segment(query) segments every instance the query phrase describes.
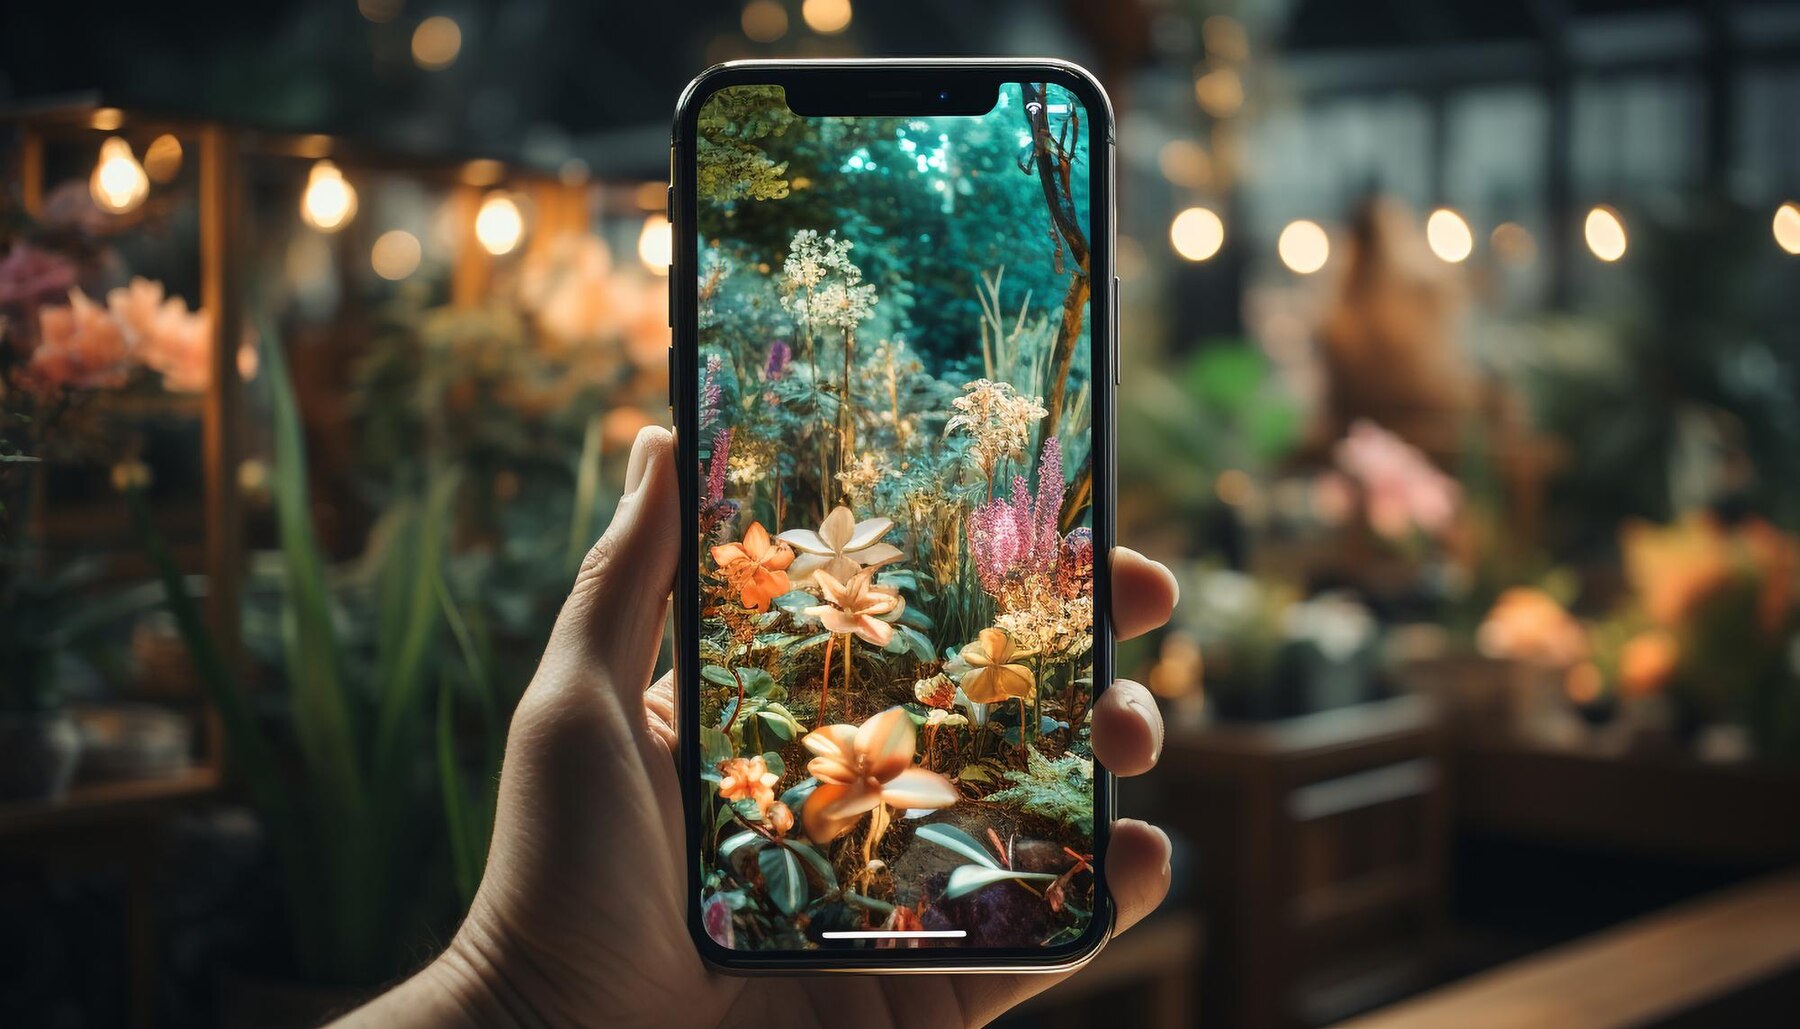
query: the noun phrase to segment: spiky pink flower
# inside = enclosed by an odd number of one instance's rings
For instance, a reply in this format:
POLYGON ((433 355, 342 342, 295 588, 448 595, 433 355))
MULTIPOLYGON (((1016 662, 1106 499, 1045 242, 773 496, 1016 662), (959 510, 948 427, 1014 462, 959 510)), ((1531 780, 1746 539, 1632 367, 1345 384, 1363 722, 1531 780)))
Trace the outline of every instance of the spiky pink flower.
POLYGON ((772 381, 780 378, 792 356, 791 348, 785 341, 777 340, 771 344, 764 371, 765 380, 772 381))
POLYGON ((1057 529, 1066 484, 1062 469, 1060 443, 1055 437, 1046 438, 1041 452, 1038 489, 1034 497, 1024 476, 1013 478, 1010 498, 1000 496, 977 507, 968 520, 968 542, 980 584, 987 593, 998 596, 1008 583, 1036 574, 1050 574, 1056 568, 1061 542, 1057 529))
POLYGON ((708 356, 701 377, 698 422, 699 428, 703 433, 717 419, 723 402, 723 387, 719 380, 719 374, 722 367, 722 358, 716 354, 708 356))

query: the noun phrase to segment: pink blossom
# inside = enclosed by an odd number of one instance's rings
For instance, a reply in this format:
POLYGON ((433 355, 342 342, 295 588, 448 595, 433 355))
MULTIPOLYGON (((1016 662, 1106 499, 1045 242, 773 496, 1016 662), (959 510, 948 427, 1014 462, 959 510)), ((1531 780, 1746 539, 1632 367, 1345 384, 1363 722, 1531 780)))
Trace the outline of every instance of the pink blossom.
POLYGON ((1419 449, 1370 421, 1358 420, 1335 448, 1336 465, 1363 488, 1365 514, 1371 527, 1382 536, 1395 539, 1404 537, 1414 529, 1435 537, 1450 529, 1461 502, 1460 485, 1437 469, 1419 449))
POLYGON ((1031 575, 1051 573, 1056 568, 1061 542, 1057 529, 1065 486, 1059 442, 1055 436, 1044 440, 1040 461, 1038 492, 1034 498, 1023 475, 1013 478, 1010 500, 1000 496, 977 507, 970 515, 968 525, 969 546, 979 580, 986 592, 997 596, 1008 582, 1031 575))
POLYGON ((59 255, 19 242, 13 246, 4 259, 0 259, 0 305, 37 304, 62 295, 75 284, 76 268, 71 262, 59 255))
POLYGON ((166 388, 175 392, 204 392, 210 380, 210 361, 212 342, 212 319, 205 310, 190 312, 180 297, 165 298, 162 284, 137 276, 125 287, 110 291, 107 298, 109 310, 123 329, 141 361, 161 374, 166 388))
POLYGON ((69 291, 70 305, 43 307, 39 312, 41 341, 28 362, 26 374, 35 387, 48 391, 64 388, 91 389, 116 388, 125 384, 132 366, 132 353, 124 331, 112 317, 77 288, 69 291))
POLYGON ((735 937, 731 906, 722 896, 716 894, 706 900, 703 906, 703 924, 709 936, 719 945, 729 949, 735 947, 735 937))

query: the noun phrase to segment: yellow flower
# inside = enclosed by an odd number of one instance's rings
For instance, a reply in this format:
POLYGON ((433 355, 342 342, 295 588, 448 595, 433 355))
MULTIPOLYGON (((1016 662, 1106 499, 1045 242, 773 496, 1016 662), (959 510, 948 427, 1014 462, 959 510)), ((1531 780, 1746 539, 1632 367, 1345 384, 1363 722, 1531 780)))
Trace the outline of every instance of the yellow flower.
POLYGON ((1006 699, 1032 699, 1035 694, 1035 676, 1028 666, 1013 662, 1014 658, 1027 656, 1018 650, 1011 636, 1001 629, 989 628, 981 631, 977 641, 963 648, 961 658, 970 668, 961 675, 960 683, 969 700, 979 704, 994 704, 1006 699))
POLYGON ((853 827, 865 814, 883 803, 896 809, 943 808, 954 804, 959 794, 943 775, 914 765, 916 730, 904 709, 895 706, 868 719, 860 727, 843 724, 828 725, 808 734, 801 742, 815 757, 808 763, 808 772, 820 781, 802 808, 802 820, 807 836, 817 843, 828 843, 853 827))
POLYGON ((877 517, 858 522, 848 508, 839 505, 831 511, 816 532, 803 529, 788 530, 780 534, 779 539, 801 553, 791 569, 794 582, 805 582, 816 578, 816 572, 823 571, 840 582, 848 580, 865 568, 878 568, 901 558, 903 553, 893 545, 878 541, 894 526, 890 519, 877 517))
POLYGON ((827 631, 839 634, 853 634, 877 647, 885 647, 892 637, 893 629, 890 619, 895 618, 904 608, 904 600, 898 593, 873 584, 874 569, 866 569, 851 577, 847 583, 841 583, 828 572, 821 570, 815 573, 815 581, 828 603, 805 609, 806 614, 820 619, 827 631))

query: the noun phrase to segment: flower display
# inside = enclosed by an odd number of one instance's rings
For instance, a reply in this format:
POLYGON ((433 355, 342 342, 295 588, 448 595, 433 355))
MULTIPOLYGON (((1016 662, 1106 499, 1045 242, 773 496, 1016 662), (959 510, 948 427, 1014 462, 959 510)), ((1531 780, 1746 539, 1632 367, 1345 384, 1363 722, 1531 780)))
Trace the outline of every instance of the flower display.
POLYGON ((744 607, 758 611, 766 611, 773 599, 789 591, 791 587, 786 569, 795 561, 793 551, 781 540, 772 538, 759 522, 751 525, 739 542, 723 544, 712 549, 712 557, 720 574, 737 594, 744 607))
POLYGON ((1357 420, 1333 450, 1338 469, 1361 487, 1368 524, 1377 534, 1392 539, 1403 538, 1415 530, 1429 536, 1440 536, 1452 526, 1461 503, 1461 489, 1457 482, 1438 470, 1418 448, 1369 420, 1357 420))
POLYGON ((865 568, 877 568, 898 560, 903 556, 899 549, 880 540, 894 527, 891 519, 879 517, 858 521, 847 507, 839 506, 832 510, 816 531, 802 529, 786 530, 778 538, 799 552, 791 573, 794 580, 803 583, 814 579, 817 572, 823 571, 839 582, 848 581, 865 568))
POLYGON ((1035 696, 1036 682, 1034 672, 1026 665, 1016 662, 1016 658, 1028 656, 1017 648, 1012 637, 1005 630, 991 628, 980 631, 977 641, 963 648, 960 655, 969 668, 961 675, 960 684, 967 697, 975 703, 994 704, 1007 699, 1030 699, 1035 696))
POLYGON ((806 608, 805 613, 817 618, 828 632, 855 636, 874 646, 883 647, 891 640, 894 629, 890 619, 897 616, 904 607, 904 599, 896 592, 881 587, 873 583, 874 569, 868 569, 851 576, 848 582, 839 582, 828 572, 822 570, 815 573, 814 579, 824 596, 826 604, 806 608))
POLYGON ((775 800, 773 788, 779 780, 779 776, 769 772, 764 758, 760 755, 747 758, 732 758, 720 765, 721 780, 718 787, 720 796, 727 801, 747 800, 753 802, 761 813, 767 813, 775 800))
POLYGON ((1063 544, 1057 529, 1064 488, 1060 445, 1054 436, 1044 441, 1040 465, 1038 490, 1034 496, 1024 476, 1014 477, 1010 499, 997 498, 977 507, 968 520, 969 548, 982 589, 997 597, 1011 584, 1027 577, 1053 574, 1063 544))
POLYGON ((1001 461, 1019 457, 1029 444, 1034 425, 1049 414, 1039 397, 1022 395, 1012 384, 983 378, 965 384, 963 395, 951 402, 956 413, 946 422, 945 435, 963 432, 970 440, 970 457, 990 481, 996 475, 1001 461))
POLYGON ((162 284, 136 276, 127 286, 111 290, 107 296, 108 310, 123 329, 139 361, 162 375, 165 388, 175 392, 203 392, 210 381, 213 328, 211 315, 203 310, 190 312, 180 297, 165 297, 162 284))
POLYGON ((1585 627, 1555 599, 1541 590, 1527 587, 1514 587, 1502 593, 1478 629, 1477 646, 1485 656, 1530 662, 1548 668, 1565 669, 1586 658, 1590 649, 1585 627))
POLYGON ((0 307, 19 305, 31 306, 52 301, 67 294, 76 282, 76 269, 73 263, 58 254, 41 249, 25 242, 16 242, 0 262, 0 307))
POLYGON ((68 292, 68 306, 47 306, 39 310, 40 342, 28 361, 27 375, 38 388, 50 391, 64 388, 97 389, 117 388, 124 385, 133 367, 131 345, 119 323, 77 287, 68 292))
POLYGON ((834 724, 816 730, 803 738, 803 746, 814 755, 806 768, 820 783, 806 802, 801 815, 806 835, 816 842, 828 842, 848 831, 869 811, 881 804, 900 809, 936 809, 952 806, 959 795, 945 776, 914 765, 916 732, 905 710, 897 707, 887 709, 858 726, 834 724))

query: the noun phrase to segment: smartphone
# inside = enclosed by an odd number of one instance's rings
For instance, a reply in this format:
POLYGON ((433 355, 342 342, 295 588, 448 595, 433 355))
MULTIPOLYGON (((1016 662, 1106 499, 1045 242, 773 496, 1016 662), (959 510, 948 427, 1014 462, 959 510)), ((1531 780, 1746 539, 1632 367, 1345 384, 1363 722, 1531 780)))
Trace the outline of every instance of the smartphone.
POLYGON ((1099 951, 1114 918, 1102 875, 1113 802, 1109 774, 1092 760, 1089 712, 1112 673, 1108 562, 1113 536, 1112 432, 1117 340, 1113 239, 1114 121, 1102 87, 1079 67, 1051 59, 734 62, 704 72, 679 101, 671 147, 671 397, 683 470, 682 551, 676 601, 680 747, 688 847, 689 932, 710 965, 731 972, 1069 969, 1099 951))

